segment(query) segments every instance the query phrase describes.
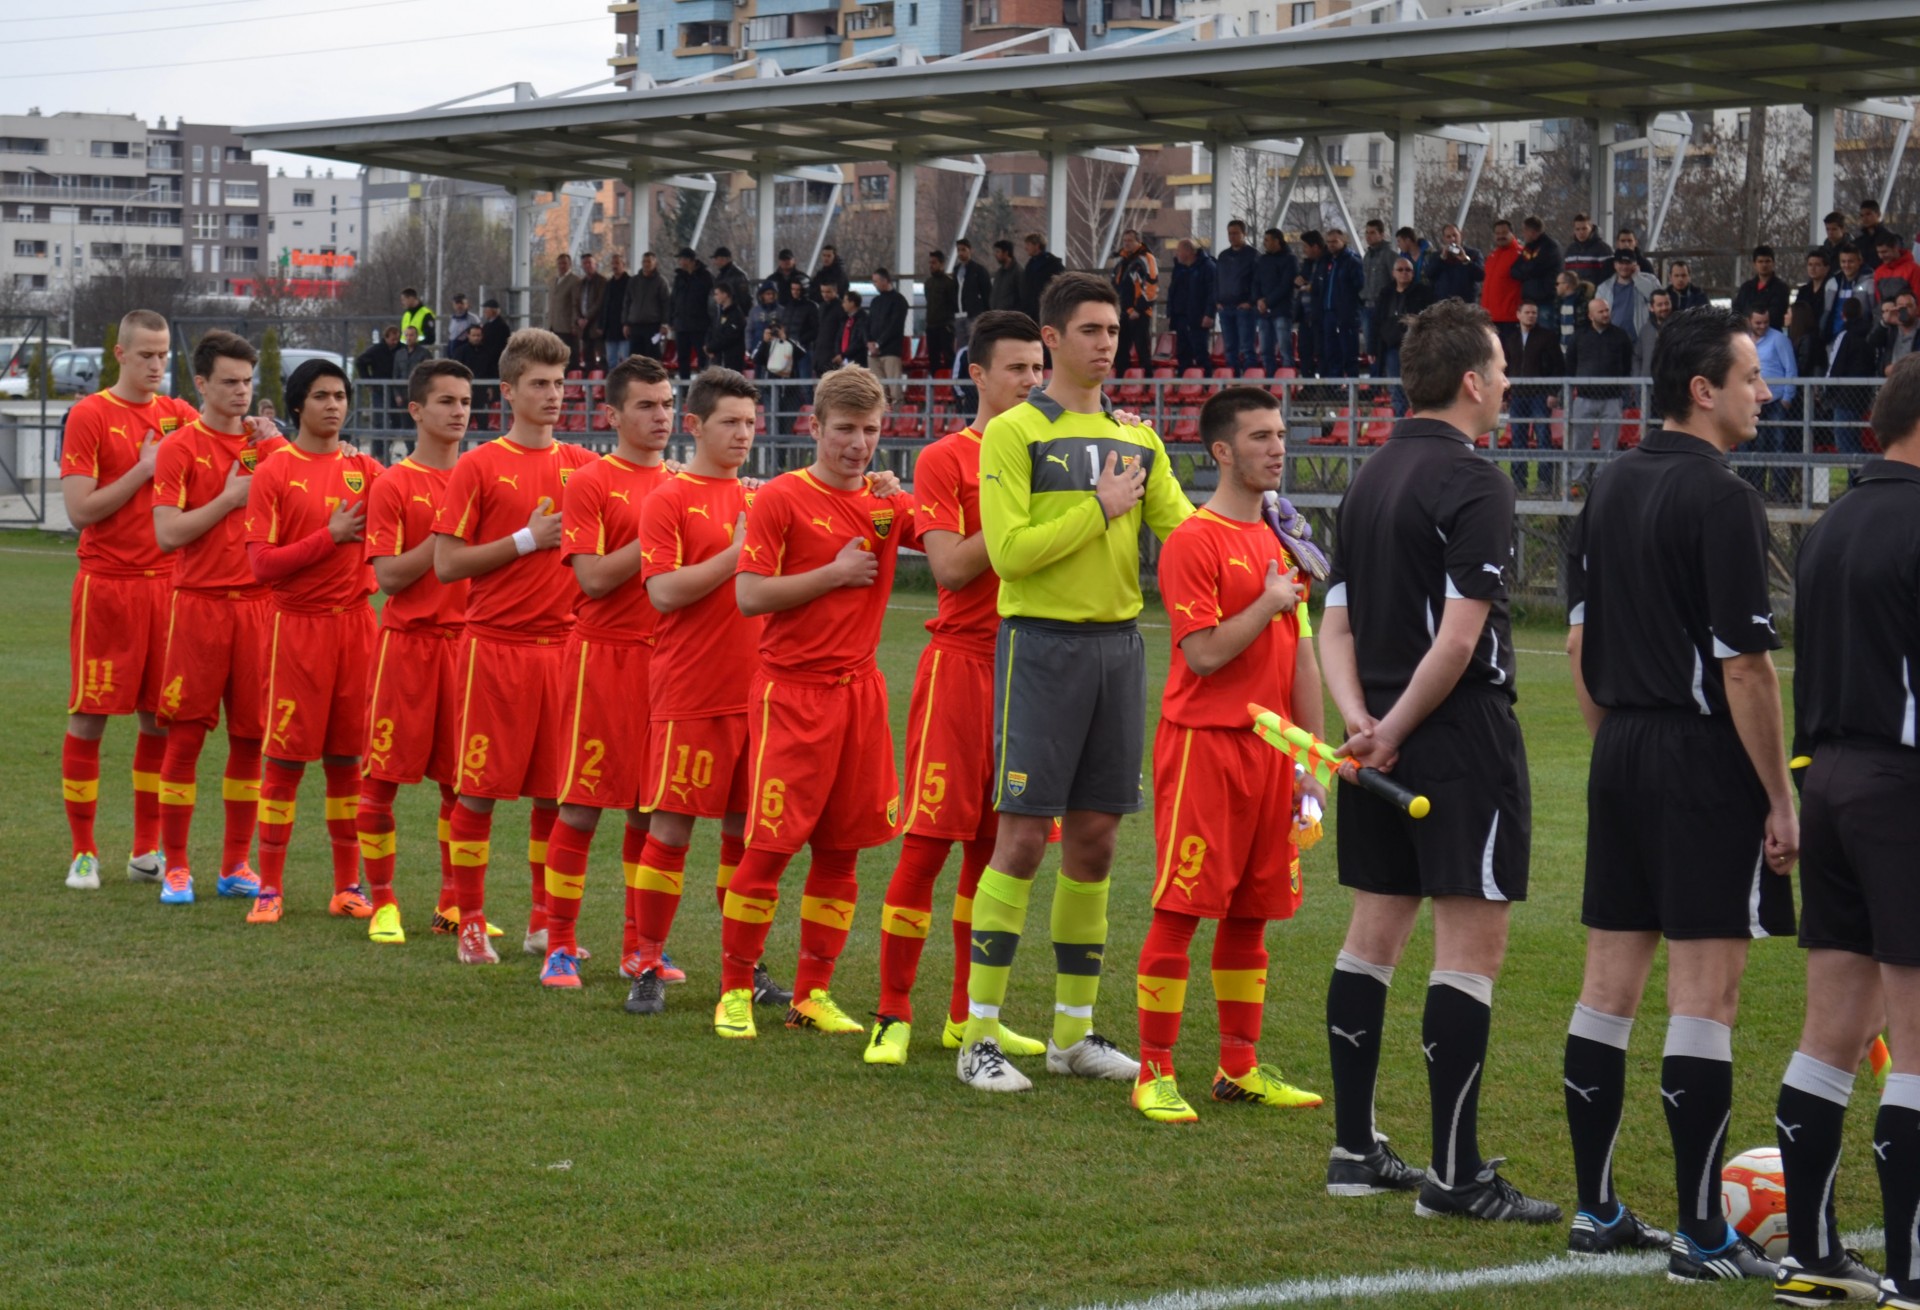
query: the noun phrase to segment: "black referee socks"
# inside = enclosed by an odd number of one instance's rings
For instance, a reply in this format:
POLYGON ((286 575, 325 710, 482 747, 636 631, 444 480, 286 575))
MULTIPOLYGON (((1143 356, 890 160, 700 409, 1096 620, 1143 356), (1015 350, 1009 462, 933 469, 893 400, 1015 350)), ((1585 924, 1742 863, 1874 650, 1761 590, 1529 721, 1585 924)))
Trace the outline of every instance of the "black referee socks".
POLYGON ((1889 1076, 1881 1100, 1873 1138, 1873 1148, 1882 1191, 1886 1240, 1886 1278, 1893 1281, 1900 1293, 1909 1297, 1920 1291, 1920 1249, 1915 1248, 1914 1231, 1920 1220, 1920 1075, 1895 1073, 1889 1076))
POLYGON ((1375 1145, 1374 1104, 1382 1030, 1393 966, 1372 964, 1342 950, 1336 958, 1327 996, 1327 1020, 1330 1063, 1333 1085, 1337 1145, 1359 1157, 1370 1153, 1375 1145))
POLYGON ((1421 1041, 1427 1059, 1433 1136, 1431 1176, 1442 1188, 1473 1181, 1483 1167, 1477 1140, 1477 1109, 1490 1032, 1493 980, 1484 976, 1456 971, 1434 970, 1430 975, 1421 1041))
POLYGON ((1820 1268, 1841 1252, 1833 1200, 1835 1180, 1840 1161, 1844 1119, 1855 1076, 1796 1051, 1785 1071, 1776 1107, 1775 1125, 1785 1178, 1790 1254, 1807 1268, 1820 1268))
POLYGON ((1725 1242, 1726 1226, 1721 1204, 1721 1173, 1723 1150, 1730 1119, 1733 1087, 1730 1027, 1704 1018, 1676 1015, 1669 1018, 1661 1076, 1660 1092, 1673 1146, 1680 1231, 1705 1250, 1718 1250, 1725 1242))
POLYGON ((1604 1224, 1617 1218, 1617 1197, 1613 1189, 1612 1160, 1624 1107, 1627 1053, 1634 1018, 1608 1014, 1577 1004, 1569 1026, 1563 1069, 1566 1110, 1574 1156, 1579 1209, 1604 1224))

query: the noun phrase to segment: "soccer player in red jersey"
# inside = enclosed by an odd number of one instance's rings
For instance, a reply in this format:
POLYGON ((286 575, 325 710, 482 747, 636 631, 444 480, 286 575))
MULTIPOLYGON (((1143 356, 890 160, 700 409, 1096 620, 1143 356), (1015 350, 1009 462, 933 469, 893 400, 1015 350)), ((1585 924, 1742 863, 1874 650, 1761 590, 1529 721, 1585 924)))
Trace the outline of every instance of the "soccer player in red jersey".
POLYGON ((223 784, 225 823, 217 891, 224 896, 254 896, 261 886, 248 863, 259 801, 269 605, 266 587, 256 579, 246 557, 247 505, 251 478, 268 458, 288 445, 267 420, 248 420, 258 354, 249 342, 234 334, 217 330, 206 333, 194 348, 193 371, 205 411, 164 442, 156 467, 153 498, 154 532, 159 548, 177 556, 158 719, 169 731, 161 772, 161 822, 166 868, 160 900, 168 904, 192 903, 194 896, 188 857, 190 830, 197 795, 196 766, 206 737, 225 707, 229 748, 223 784))
MULTIPOLYGON (((644 843, 649 820, 641 811, 648 716, 648 671, 656 616, 642 580, 641 514, 645 501, 667 478, 663 455, 672 433, 674 401, 671 379, 660 362, 643 356, 626 359, 605 378, 606 418, 619 439, 615 452, 575 472, 565 487, 562 556, 578 584, 573 627, 562 656, 563 684, 559 820, 549 837, 545 878, 548 948, 540 979, 545 987, 580 988, 576 929, 592 838, 603 808, 625 811, 624 851, 636 853, 644 843)), ((623 962, 633 953, 637 933, 629 878, 623 962)))
MULTIPOLYGON (((1232 387, 1215 394, 1201 410, 1201 435, 1219 468, 1219 483, 1208 503, 1169 534, 1159 564, 1159 587, 1169 615, 1173 647, 1153 765, 1157 865, 1152 921, 1137 964, 1141 1067, 1131 1101, 1154 1122, 1182 1123, 1198 1118, 1176 1087, 1172 1057, 1187 989, 1191 941, 1201 918, 1218 921, 1211 970, 1220 1030, 1220 1062, 1212 1084, 1212 1098, 1278 1107, 1317 1107, 1323 1098, 1292 1086, 1256 1057, 1267 981, 1266 924, 1292 917, 1300 901, 1299 860, 1288 832, 1296 801, 1293 760, 1250 732, 1249 702, 1274 708, 1317 736, 1323 731, 1321 685, 1296 564, 1262 518, 1263 494, 1279 490, 1285 469, 1285 429, 1279 401, 1261 388, 1232 387)), ((1308 776, 1298 785, 1324 804, 1324 790, 1308 776)))
MULTIPOLYGON (((739 612, 734 577, 745 540, 745 512, 752 499, 738 475, 754 444, 758 389, 735 371, 714 367, 696 377, 686 397, 684 426, 696 441, 692 464, 649 497, 641 517, 642 576, 659 618, 655 629, 650 691, 652 723, 642 802, 652 818, 642 848, 627 860, 629 911, 637 925, 637 941, 623 970, 634 979, 625 1008, 632 1014, 660 1013, 664 1008, 664 984, 673 977, 665 946, 681 898, 686 856, 696 818, 720 819, 722 837, 715 888, 723 910, 726 892, 744 851, 744 824, 748 795, 747 700, 765 620, 739 612)), ((755 965, 752 987, 755 1004, 787 1006, 793 994, 772 981, 763 962, 755 965)))
POLYGON ((454 360, 430 360, 417 367, 409 379, 409 412, 416 426, 412 452, 375 482, 367 498, 366 551, 378 585, 389 598, 382 611, 374 663, 356 823, 373 913, 368 936, 377 944, 404 944, 405 936, 393 885, 397 846, 393 804, 399 786, 432 778, 440 787, 439 839, 442 882, 431 927, 438 934, 458 931, 458 901, 449 848, 458 754, 459 686, 455 654, 464 626, 468 583, 442 584, 433 571, 434 523, 471 417, 472 373, 454 360))
POLYGON ((162 440, 198 414, 189 404, 157 393, 166 381, 169 349, 168 321, 153 311, 134 310, 122 317, 115 354, 121 374, 112 388, 77 401, 68 414, 61 454, 61 491, 70 523, 79 530, 78 570, 71 597, 69 721, 62 752, 62 791, 72 838, 72 858, 65 883, 73 889, 98 889, 99 863, 94 828, 98 791, 100 744, 109 716, 136 714, 138 730, 133 760, 134 834, 126 873, 131 882, 157 882, 165 871, 160 846, 159 776, 167 739, 157 720, 173 562, 156 544, 152 526, 152 483, 162 440))
POLYGON ((553 438, 563 407, 568 346, 544 329, 521 329, 511 336, 499 364, 503 397, 514 415, 508 433, 465 454, 456 464, 436 519, 435 573, 444 584, 470 579, 466 627, 456 659, 461 681, 457 790, 460 799, 450 820, 450 849, 459 891, 458 957, 464 964, 498 963, 485 931, 484 897, 494 805, 500 799, 533 798, 528 855, 533 901, 523 951, 545 957, 549 940, 544 895, 548 840, 557 812, 565 726, 562 716, 562 649, 573 624, 571 603, 576 591, 561 556, 564 489, 574 471, 597 460, 595 453, 553 438))
POLYGON ((359 846, 356 821, 361 751, 367 739, 368 693, 376 625, 368 597, 376 587, 363 542, 367 495, 384 470, 373 457, 343 450, 340 434, 350 413, 350 385, 343 369, 331 360, 314 359, 301 364, 286 381, 286 401, 298 434, 292 445, 262 467, 252 482, 248 504, 247 555, 256 577, 270 587, 272 608, 267 649, 266 754, 259 806, 261 889, 246 919, 250 923, 277 923, 282 915, 284 869, 304 766, 319 758, 325 773, 325 820, 332 852, 333 890, 328 909, 336 917, 370 919, 374 908, 358 886, 359 846))
POLYGON ((865 1031, 835 1003, 828 988, 856 908, 858 851, 890 840, 898 822, 898 787, 884 681, 875 659, 884 612, 912 505, 891 473, 868 474, 885 416, 885 395, 873 374, 857 366, 834 371, 818 382, 814 402, 815 462, 808 468, 783 475, 755 493, 735 581, 736 601, 743 614, 767 616, 748 702, 749 806, 747 848, 723 903, 723 991, 715 1012, 715 1033, 730 1038, 754 1037, 752 984, 777 902, 779 877, 800 846, 811 845, 811 861, 802 898, 800 958, 786 1024, 842 1034, 865 1031))
MULTIPOLYGON (((995 842, 992 682, 999 580, 987 559, 979 518, 980 433, 993 417, 1021 403, 1044 378, 1044 354, 1039 328, 1024 313, 990 310, 975 322, 968 345, 969 373, 979 394, 979 409, 971 425, 928 446, 917 459, 914 478, 915 534, 931 565, 938 588, 938 612, 926 626, 933 637, 919 661, 908 715, 906 834, 882 910, 878 1019, 863 1058, 868 1064, 905 1064, 912 1014, 910 995, 932 918, 933 886, 955 842, 962 843, 962 863, 951 923, 957 957, 942 1045, 956 1050, 966 1022, 972 899, 995 842)), ((1045 1044, 1002 1027, 1000 1042, 1008 1055, 1044 1055, 1045 1044)))

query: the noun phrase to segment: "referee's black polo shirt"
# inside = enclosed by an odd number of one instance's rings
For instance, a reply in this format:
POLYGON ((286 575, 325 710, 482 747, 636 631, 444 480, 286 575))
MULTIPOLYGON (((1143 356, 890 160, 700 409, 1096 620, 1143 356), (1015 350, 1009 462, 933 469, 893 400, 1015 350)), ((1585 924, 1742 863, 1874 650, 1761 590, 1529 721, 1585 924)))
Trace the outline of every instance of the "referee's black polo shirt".
POLYGON ((1476 451, 1468 436, 1445 422, 1411 417, 1397 422, 1387 444, 1361 466, 1338 510, 1326 605, 1347 608, 1360 679, 1372 714, 1384 714, 1407 686, 1438 631, 1445 602, 1449 597, 1488 601, 1493 604, 1472 658, 1457 687, 1495 688, 1512 700, 1514 662, 1505 571, 1511 562, 1515 492, 1511 479, 1476 451))
POLYGON ((1666 429, 1650 432, 1637 448, 1616 458, 1597 480, 1576 522, 1567 562, 1569 623, 1584 626, 1582 672, 1591 698, 1605 709, 1682 710, 1723 717, 1727 711, 1720 660, 1778 648, 1768 587, 1766 519, 1760 494, 1732 470, 1716 446, 1683 432, 1666 429))
POLYGON ((1853 487, 1827 511, 1805 539, 1796 566, 1794 697, 1796 752, 1807 753, 1820 741, 1839 739, 1916 746, 1916 688, 1920 688, 1920 467, 1878 458, 1864 466, 1853 487))

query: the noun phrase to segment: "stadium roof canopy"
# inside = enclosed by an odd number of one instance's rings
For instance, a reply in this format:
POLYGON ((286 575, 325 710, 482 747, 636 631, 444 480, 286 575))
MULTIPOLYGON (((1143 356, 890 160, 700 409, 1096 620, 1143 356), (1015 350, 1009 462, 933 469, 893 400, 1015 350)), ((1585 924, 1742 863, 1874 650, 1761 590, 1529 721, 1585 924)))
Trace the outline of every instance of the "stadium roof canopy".
POLYGON ((1232 143, 1365 132, 1420 133, 1462 124, 1547 118, 1649 118, 1662 112, 1773 104, 1831 105, 1920 92, 1920 0, 1641 0, 1621 3, 1199 41, 1139 40, 1095 49, 815 70, 783 76, 750 76, 495 104, 461 104, 402 114, 261 127, 245 132, 248 147, 304 153, 372 166, 544 191, 570 180, 928 159, 959 154, 1051 152, 1203 141, 1232 143))

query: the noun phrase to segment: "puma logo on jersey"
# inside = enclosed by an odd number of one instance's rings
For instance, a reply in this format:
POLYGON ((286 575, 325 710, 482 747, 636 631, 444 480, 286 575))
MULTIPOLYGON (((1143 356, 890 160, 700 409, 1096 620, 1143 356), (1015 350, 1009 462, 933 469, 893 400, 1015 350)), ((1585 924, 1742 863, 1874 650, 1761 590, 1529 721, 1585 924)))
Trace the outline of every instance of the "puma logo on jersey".
POLYGON ((1197 877, 1184 878, 1176 876, 1171 879, 1174 886, 1180 891, 1182 895, 1191 898, 1194 888, 1198 881, 1197 877))
POLYGON ((599 779, 584 777, 577 778, 575 784, 580 790, 589 794, 597 794, 599 779))
POLYGON ((815 517, 811 519, 811 524, 822 528, 830 534, 833 530, 831 516, 824 517, 815 517))
POLYGON ((743 543, 742 550, 749 558, 757 562, 760 554, 764 548, 756 545, 743 543))
POLYGON ((943 806, 918 802, 917 807, 918 811, 927 816, 930 821, 937 823, 939 811, 943 806))
POLYGON ((1771 633, 1774 632, 1773 620, 1771 615, 1761 616, 1763 615, 1751 615, 1751 621, 1755 624, 1763 627, 1771 633))
POLYGON ((702 505, 689 505, 686 512, 690 515, 697 515, 701 517, 710 519, 709 507, 702 505))
POLYGON ((518 475, 497 475, 497 481, 511 486, 514 490, 518 491, 518 475))
POLYGON ((1067 458, 1060 456, 1048 454, 1044 457, 1045 461, 1058 464, 1064 469, 1070 468, 1067 458))
POLYGON ((1503 577, 1503 570, 1501 566, 1496 564, 1489 563, 1481 565, 1481 571, 1497 577, 1503 577))
POLYGON ((426 505, 431 508, 435 506, 432 497, 415 494, 411 496, 410 503, 418 503, 426 505))
POLYGON ((669 784, 670 789, 679 800, 686 801, 690 800, 692 795, 692 790, 688 786, 677 784, 669 784))
POLYGON ((211 469, 212 465, 212 461, 210 456, 195 456, 194 461, 199 464, 211 469))
POLYGON ((1199 602, 1190 602, 1186 603, 1176 603, 1174 607, 1176 611, 1186 616, 1191 619, 1197 617, 1195 613, 1195 609, 1199 602))
POLYGON ((766 827, 773 836, 777 837, 781 824, 784 820, 774 820, 761 817, 758 821, 762 826, 766 827))
POLYGON ((287 484, 290 489, 297 489, 307 493, 310 489, 307 480, 297 480, 289 479, 287 484))
POLYGON ((647 549, 642 548, 641 555, 644 564, 651 564, 659 548, 647 549))
POLYGON ((610 499, 616 499, 626 503, 630 504, 630 492, 619 490, 609 490, 608 494, 610 499))
POLYGON ((1246 559, 1235 557, 1227 557, 1227 563, 1232 566, 1237 566, 1251 573, 1253 571, 1250 562, 1246 559))

